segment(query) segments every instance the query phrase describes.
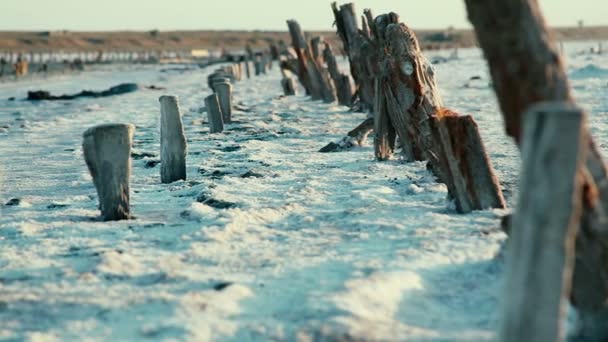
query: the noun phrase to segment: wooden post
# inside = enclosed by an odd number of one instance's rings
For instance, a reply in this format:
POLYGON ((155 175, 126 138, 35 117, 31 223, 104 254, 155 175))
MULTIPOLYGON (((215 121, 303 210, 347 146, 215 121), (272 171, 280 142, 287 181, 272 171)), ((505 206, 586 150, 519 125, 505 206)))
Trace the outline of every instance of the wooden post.
POLYGON ((221 109, 223 117, 223 122, 228 123, 232 122, 232 85, 228 82, 215 82, 214 85, 214 90, 217 94, 221 109))
POLYGON ((206 109, 208 114, 208 118, 210 129, 210 133, 219 133, 223 131, 224 126, 223 117, 219 101, 217 94, 213 94, 205 98, 206 109))
POLYGON ((106 124, 90 128, 83 133, 83 147, 84 157, 98 194, 99 200, 99 207, 104 221, 130 219, 130 200, 131 147, 135 127, 130 124, 106 124))
POLYGON ((431 119, 433 133, 441 145, 442 158, 441 162, 442 170, 449 193, 454 199, 457 211, 465 213, 475 210, 493 208, 505 208, 506 206, 498 179, 495 174, 492 164, 487 154, 477 125, 471 116, 459 116, 455 115, 446 115, 436 116, 431 119))
POLYGON ((395 146, 396 133, 394 128, 390 121, 387 108, 385 95, 384 97, 382 93, 383 86, 377 79, 375 85, 376 89, 374 113, 375 113, 374 120, 374 127, 375 135, 374 139, 375 153, 376 160, 380 161, 387 160, 393 153, 395 146))
POLYGON ((574 259, 575 238, 580 224, 582 209, 581 197, 583 193, 584 179, 583 175, 588 143, 584 112, 570 104, 557 102, 540 104, 530 109, 524 117, 522 154, 523 164, 520 185, 520 196, 513 218, 513 225, 507 260, 506 280, 499 340, 504 342, 517 341, 553 341, 564 340, 564 324, 567 302, 570 292, 574 259))
MULTIPOLYGON (((473 25, 480 45, 488 62, 493 82, 505 123, 507 134, 514 138, 518 145, 522 143, 522 122, 530 106, 541 101, 574 103, 571 93, 564 64, 536 0, 516 1, 499 0, 487 1, 465 0, 469 19, 473 25), (516 40, 518 44, 510 44, 516 40)), ((576 261, 574 271, 571 301, 581 319, 581 334, 590 336, 591 340, 606 340, 608 336, 604 318, 608 313, 608 262, 608 244, 604 238, 608 219, 608 171, 593 139, 589 133, 586 136, 589 154, 586 160, 585 193, 580 199, 583 204, 583 217, 577 240, 576 261)))
POLYGON ((246 75, 247 79, 249 79, 251 78, 251 74, 250 63, 249 57, 245 57, 245 61, 244 62, 246 75))
POLYGON ((322 53, 323 47, 321 47, 325 44, 324 39, 322 36, 316 36, 311 39, 311 51, 313 59, 318 61, 322 61, 322 57, 323 57, 322 53))
POLYGON ((262 56, 256 56, 256 58, 254 62, 255 71, 255 75, 258 76, 263 74, 264 72, 265 74, 265 68, 264 63, 261 57, 262 56))
MULTIPOLYGON (((410 160, 427 160, 430 168, 440 181, 447 185, 449 196, 454 199, 457 211, 461 213, 491 208, 502 208, 506 206, 501 189, 490 160, 487 155, 476 124, 470 116, 459 116, 455 113, 444 108, 435 80, 433 68, 421 52, 417 39, 413 31, 403 23, 399 23, 399 17, 396 13, 382 14, 369 22, 370 33, 373 38, 372 43, 380 47, 376 50, 383 51, 383 55, 369 58, 381 60, 377 64, 382 66, 378 80, 380 84, 377 95, 384 98, 375 100, 387 107, 388 118, 384 119, 385 113, 376 113, 376 117, 385 125, 391 125, 399 137, 406 158, 410 160)), ((376 139, 377 158, 381 160, 388 158, 387 139, 376 139)), ((386 134, 391 130, 377 126, 384 130, 378 134, 386 134)))
POLYGON ((171 183, 178 180, 186 180, 186 162, 187 146, 177 96, 162 96, 158 99, 161 105, 161 126, 160 130, 161 136, 161 183, 171 183))
POLYGON ((335 85, 339 104, 350 107, 352 104, 353 91, 351 83, 349 76, 341 73, 338 67, 337 61, 335 56, 329 43, 325 43, 325 47, 323 51, 323 58, 328 68, 329 73, 335 85))
POLYGON ((328 103, 336 101, 336 91, 327 71, 315 60, 305 39, 302 31, 297 21, 293 20, 287 21, 292 41, 293 47, 296 53, 298 61, 298 66, 291 71, 296 74, 307 91, 311 96, 312 100, 322 100, 328 103))
POLYGON ((373 62, 374 53, 377 53, 377 49, 370 45, 368 39, 358 27, 355 8, 353 3, 344 4, 338 8, 335 2, 331 4, 338 33, 342 41, 344 50, 349 58, 351 73, 356 85, 357 93, 359 100, 360 109, 364 111, 372 111, 374 104, 374 80, 375 76, 369 67, 373 62))
POLYGON ((281 83, 283 90, 285 96, 289 96, 296 95, 295 80, 291 77, 284 77, 281 81, 281 83))
POLYGON ((208 76, 208 85, 213 91, 213 84, 216 82, 221 82, 226 81, 230 83, 231 83, 235 80, 229 76, 231 75, 229 75, 221 71, 216 71, 208 76))

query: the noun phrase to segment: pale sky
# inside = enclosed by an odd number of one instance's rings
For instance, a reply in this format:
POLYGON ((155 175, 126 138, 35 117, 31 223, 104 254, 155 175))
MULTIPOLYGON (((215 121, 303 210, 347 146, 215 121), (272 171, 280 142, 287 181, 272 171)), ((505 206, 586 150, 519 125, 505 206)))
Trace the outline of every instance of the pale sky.
MULTIPOLYGON (((305 30, 330 30, 333 19, 330 7, 331 0, 61 0, 0 0, 0 31, 13 30, 57 30, 64 29, 77 31, 114 30, 149 30, 153 29, 168 30, 224 29, 247 30, 286 30, 285 19, 296 18, 305 30)), ((372 8, 375 15, 390 11, 396 11, 405 23, 415 28, 441 28, 452 26, 459 28, 470 27, 467 20, 463 0, 355 0, 357 12, 362 12, 364 8, 372 8)), ((540 0, 549 24, 553 26, 576 26, 579 19, 584 20, 586 26, 599 25, 608 25, 608 0, 540 0)))

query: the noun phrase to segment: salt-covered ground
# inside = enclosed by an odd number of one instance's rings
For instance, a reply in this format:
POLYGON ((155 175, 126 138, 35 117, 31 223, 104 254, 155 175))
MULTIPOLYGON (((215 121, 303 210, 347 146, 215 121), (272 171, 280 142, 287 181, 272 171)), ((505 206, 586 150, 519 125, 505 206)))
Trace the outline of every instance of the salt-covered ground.
MULTIPOLYGON (((313 102, 303 96, 280 98, 279 71, 235 84, 235 98, 241 109, 225 133, 210 135, 199 110, 209 92, 205 76, 214 69, 161 72, 160 66, 99 70, 78 75, 0 84, 0 136, 1 204, 18 197, 20 204, 0 207, 0 340, 220 340, 237 341, 353 339, 432 341, 482 341, 494 337, 504 257, 500 251, 506 237, 499 229, 499 217, 507 211, 489 210, 458 216, 446 200, 446 187, 436 183, 422 163, 404 163, 397 158, 385 163, 374 162, 371 145, 340 153, 323 154, 315 151, 357 125, 365 116, 342 107, 313 102), (80 145, 83 130, 105 122, 130 122, 136 125, 132 182, 132 207, 136 220, 100 223, 95 190, 85 166, 80 145), (188 180, 167 185, 160 184, 158 160, 159 142, 159 95, 179 95, 189 144, 188 180), (166 91, 144 90, 119 97, 50 102, 6 101, 10 97, 25 98, 26 90, 47 89, 56 94, 106 88, 125 81, 167 87, 166 91), (202 194, 216 202, 199 203, 202 194), (233 203, 234 208, 222 209, 213 206, 233 203)), ((461 51, 461 59, 436 66, 446 106, 476 118, 511 207, 519 166, 518 151, 503 134, 502 123, 479 50, 461 51), (462 86, 477 74, 483 79, 462 86)), ((608 153, 608 56, 574 56, 574 52, 592 44, 569 45, 569 72, 580 104, 591 112, 591 127, 604 153, 608 153)))

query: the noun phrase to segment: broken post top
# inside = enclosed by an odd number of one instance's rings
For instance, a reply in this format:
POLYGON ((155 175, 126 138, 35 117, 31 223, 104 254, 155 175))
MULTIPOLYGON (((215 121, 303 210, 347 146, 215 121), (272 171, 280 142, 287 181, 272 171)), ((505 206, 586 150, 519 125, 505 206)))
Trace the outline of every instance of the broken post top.
POLYGON ((290 33, 292 40, 292 45, 293 45, 295 49, 306 49, 307 45, 304 35, 299 24, 295 19, 290 19, 292 20, 287 20, 287 24, 289 28, 290 33))
POLYGON ((179 101, 177 96, 169 95, 164 95, 160 97, 159 98, 159 102, 162 103, 171 103, 177 105, 178 105, 179 101))
MULTIPOLYGON (((399 24, 399 15, 393 12, 388 13, 380 15, 375 18, 371 23, 371 30, 375 39, 377 39, 380 43, 383 47, 386 43, 385 42, 389 39, 386 36, 388 26, 392 24, 399 24)), ((366 14, 371 18, 373 18, 371 11, 367 10, 366 14)))
MULTIPOLYGON (((418 41, 414 32, 406 25, 402 23, 396 24, 392 23, 387 26, 384 34, 386 41, 386 48, 388 59, 384 62, 389 64, 390 68, 385 68, 385 76, 397 83, 404 83, 412 90, 411 94, 415 97, 405 96, 411 101, 423 98, 428 100, 428 104, 432 106, 435 112, 444 107, 435 79, 435 72, 433 67, 426 59, 420 49, 418 41)), ((402 99, 403 94, 397 94, 402 99)))
POLYGON ((97 134, 100 132, 109 133, 116 131, 127 129, 130 137, 132 136, 136 127, 132 124, 112 123, 107 124, 103 124, 92 127, 86 130, 83 134, 83 138, 97 134))
POLYGON ((391 18, 380 16, 376 18, 376 25, 379 29, 379 33, 386 38, 386 43, 389 53, 394 56, 406 57, 407 56, 417 56, 421 54, 419 44, 414 32, 408 26, 403 23, 389 21, 391 18))

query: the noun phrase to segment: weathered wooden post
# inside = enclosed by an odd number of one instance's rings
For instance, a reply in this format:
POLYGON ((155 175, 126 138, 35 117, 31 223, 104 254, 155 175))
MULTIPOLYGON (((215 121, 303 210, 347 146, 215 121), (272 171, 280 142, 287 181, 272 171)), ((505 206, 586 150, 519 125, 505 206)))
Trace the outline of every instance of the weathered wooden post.
POLYGON ((246 57, 244 62, 246 74, 246 76, 249 80, 251 77, 251 70, 250 66, 251 62, 250 62, 248 57, 246 57))
MULTIPOLYGON (((373 54, 378 50, 369 45, 368 37, 364 35, 364 31, 359 30, 357 20, 354 4, 350 3, 342 5, 338 8, 337 4, 334 1, 331 5, 333 11, 338 33, 343 43, 343 48, 349 58, 351 73, 356 85, 361 110, 366 111, 372 111, 374 104, 374 81, 375 75, 372 74, 370 69, 366 60, 374 57, 373 54)), ((371 17, 371 12, 368 12, 371 17)))
POLYGON ((163 96, 158 99, 161 105, 161 126, 160 130, 161 136, 161 183, 171 183, 178 180, 186 180, 186 161, 187 147, 178 100, 177 96, 163 96))
POLYGON ((316 36, 311 39, 310 44, 312 56, 316 61, 321 62, 323 56, 322 51, 323 53, 323 47, 325 44, 324 38, 321 36, 316 36))
POLYGON ((130 219, 130 200, 131 147, 135 127, 130 124, 105 124, 90 128, 83 133, 83 149, 85 161, 97 190, 102 217, 105 221, 130 219))
POLYGON ((383 90, 384 86, 379 80, 376 80, 375 89, 374 122, 374 130, 375 134, 374 139, 374 147, 376 160, 380 161, 387 160, 392 154, 395 148, 396 133, 394 127, 391 123, 389 118, 387 105, 383 90))
POLYGON ((583 193, 585 164, 588 145, 587 129, 583 111, 568 103, 553 102, 535 105, 524 116, 522 152, 523 163, 520 184, 520 197, 513 216, 513 226, 507 259, 506 284, 504 291, 500 332, 500 341, 556 341, 564 339, 564 320, 571 287, 574 256, 575 237, 579 228, 582 211, 581 197, 583 193))
POLYGON ((218 97, 223 117, 223 122, 228 123, 232 122, 232 85, 228 82, 215 82, 213 86, 214 90, 218 97))
POLYGON ((215 94, 210 95, 205 98, 205 102, 208 118, 210 129, 210 133, 219 133, 223 131, 224 126, 223 117, 219 101, 217 94, 213 93, 215 94))
POLYGON ((304 87, 311 96, 312 100, 322 100, 329 103, 336 101, 336 91, 328 72, 320 65, 319 61, 314 59, 300 26, 296 20, 288 20, 287 23, 292 40, 292 44, 297 56, 297 65, 288 64, 282 63, 287 67, 293 66, 292 72, 297 75, 300 81, 304 87))
POLYGON ((330 44, 325 42, 325 47, 323 51, 323 58, 328 67, 328 71, 333 81, 335 86, 339 104, 350 107, 352 104, 353 91, 350 79, 348 75, 341 73, 338 67, 337 61, 330 44))
POLYGON ((285 96, 289 96, 296 95, 295 80, 291 77, 289 77, 285 76, 281 81, 281 83, 283 90, 285 96))
MULTIPOLYGON (((527 109, 541 101, 574 103, 563 61, 536 0, 516 1, 499 0, 489 1, 465 0, 469 19, 473 25, 480 45, 488 62, 493 84, 503 116, 507 133, 520 145, 525 142, 522 131, 528 129, 521 124, 529 113, 527 109)), ((579 321, 579 334, 588 340, 599 341, 608 339, 608 329, 605 318, 608 313, 608 246, 606 239, 608 216, 608 172, 591 134, 587 130, 585 136, 588 151, 585 165, 583 194, 578 198, 584 208, 579 231, 576 237, 576 255, 570 300, 576 310, 579 321)), ((544 246, 536 246, 536 251, 541 250, 544 246)), ((510 230, 520 229, 514 225, 510 230)))
POLYGON ((255 71, 255 75, 258 76, 264 74, 266 70, 265 63, 264 64, 263 56, 259 55, 256 55, 254 63, 255 71))

